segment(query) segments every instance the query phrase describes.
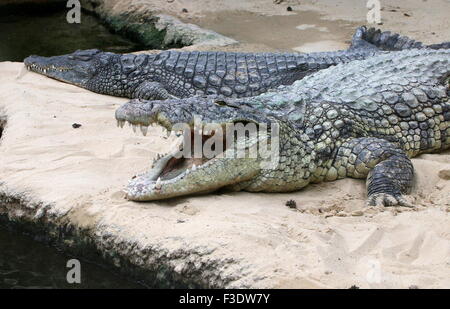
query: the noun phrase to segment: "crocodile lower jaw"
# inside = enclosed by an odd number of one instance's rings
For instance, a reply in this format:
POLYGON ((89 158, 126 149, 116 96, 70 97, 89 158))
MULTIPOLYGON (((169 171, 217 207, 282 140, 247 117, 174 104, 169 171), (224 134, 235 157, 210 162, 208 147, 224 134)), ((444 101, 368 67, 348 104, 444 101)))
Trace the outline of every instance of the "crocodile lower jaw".
MULTIPOLYGON (((207 158, 202 152, 201 156, 196 156, 192 150, 190 154, 184 153, 184 145, 186 141, 190 142, 192 147, 194 143, 193 138, 189 141, 184 139, 183 131, 178 131, 176 132, 161 126, 166 133, 167 137, 174 135, 177 137, 170 152, 165 154, 159 153, 153 161, 149 171, 133 178, 131 182, 137 177, 145 177, 149 185, 153 185, 155 190, 159 190, 164 185, 172 184, 184 178, 191 173, 201 172, 201 170, 208 167, 217 158, 207 158)), ((133 124, 127 121, 121 121, 117 120, 117 126, 123 128, 126 122, 132 127, 134 132, 138 132, 138 127, 143 135, 146 136, 148 131, 149 126, 133 124)), ((210 134, 202 134, 201 137, 202 144, 201 145, 203 150, 204 143, 215 133, 210 134)), ((192 128, 191 131, 186 133, 193 137, 196 134, 192 128)), ((224 138, 224 151, 225 149, 226 141, 224 138)), ((154 122, 151 126, 155 126, 154 122)))

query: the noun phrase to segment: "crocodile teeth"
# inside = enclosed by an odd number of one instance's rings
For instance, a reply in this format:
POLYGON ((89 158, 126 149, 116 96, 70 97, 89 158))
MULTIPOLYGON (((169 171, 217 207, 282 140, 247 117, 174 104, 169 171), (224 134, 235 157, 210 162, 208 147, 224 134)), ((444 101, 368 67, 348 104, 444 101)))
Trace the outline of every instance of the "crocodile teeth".
POLYGON ((161 179, 159 176, 155 184, 155 189, 161 189, 161 179))
POLYGON ((140 126, 140 129, 143 135, 146 136, 148 132, 148 126, 140 126))
POLYGON ((192 170, 193 171, 195 171, 197 168, 198 167, 194 164, 193 163, 192 170))

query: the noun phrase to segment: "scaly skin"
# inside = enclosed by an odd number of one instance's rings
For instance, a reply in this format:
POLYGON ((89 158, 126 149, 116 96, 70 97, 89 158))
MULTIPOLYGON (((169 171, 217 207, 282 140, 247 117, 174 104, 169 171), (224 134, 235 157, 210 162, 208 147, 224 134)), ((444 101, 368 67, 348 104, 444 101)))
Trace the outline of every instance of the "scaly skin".
MULTIPOLYGON (((255 96, 281 85, 288 85, 322 69, 339 64, 368 58, 387 50, 397 50, 413 48, 429 48, 421 43, 399 35, 363 27, 359 27, 353 36, 350 48, 344 51, 304 54, 209 52, 190 52, 166 51, 156 54, 122 55, 94 50, 83 50, 68 55, 49 57, 30 56, 24 60, 25 66, 30 70, 98 93, 123 97, 159 100, 173 98, 185 98, 194 95, 216 95, 235 98, 255 96)), ((435 48, 449 48, 446 43, 429 46, 435 48)))
MULTIPOLYGON (((409 205, 404 196, 411 189, 414 173, 410 158, 423 153, 436 152, 450 148, 450 104, 449 100, 450 50, 438 50, 421 49, 380 55, 361 61, 357 61, 323 70, 291 85, 256 97, 237 99, 192 98, 169 100, 165 102, 134 100, 116 110, 116 118, 121 125, 126 121, 134 125, 146 126, 156 123, 171 131, 176 123, 187 123, 192 130, 194 115, 200 115, 203 123, 213 123, 223 126, 230 123, 252 123, 269 126, 269 136, 249 136, 238 143, 238 147, 248 149, 253 145, 275 137, 276 127, 279 128, 279 157, 274 168, 262 167, 263 158, 259 156, 252 158, 221 157, 193 159, 176 159, 172 153, 156 160, 151 171, 132 179, 127 189, 127 198, 137 201, 158 200, 182 195, 208 192, 223 188, 256 192, 287 192, 300 189, 311 183, 336 180, 346 177, 367 178, 368 205, 409 205)), ((225 148, 225 154, 233 149, 225 148)))
POLYGON ((417 41, 406 36, 401 35, 397 33, 393 33, 390 31, 386 31, 382 32, 380 29, 372 28, 367 29, 367 27, 363 26, 357 29, 354 35, 352 44, 350 48, 360 48, 363 44, 371 46, 376 46, 383 50, 393 51, 397 51, 411 49, 450 49, 450 42, 445 42, 436 44, 426 45, 421 42, 417 41))
POLYGON ((26 58, 24 62, 28 69, 62 81, 77 85, 97 93, 130 98, 153 99, 184 98, 195 95, 214 94, 230 97, 245 97, 258 95, 280 85, 289 85, 305 76, 330 66, 355 60, 368 58, 380 51, 370 49, 356 49, 347 51, 304 54, 293 53, 289 54, 260 53, 210 52, 195 52, 166 51, 156 54, 122 55, 92 50, 79 51, 67 56, 57 56, 48 58, 33 56, 26 58))
POLYGON ((215 94, 227 97, 245 97, 258 95, 280 85, 289 85, 305 76, 333 65, 367 58, 381 52, 376 46, 363 40, 365 28, 358 28, 352 39, 351 49, 344 51, 306 54, 292 53, 245 53, 223 52, 190 52, 166 51, 156 54, 122 55, 92 50, 81 50, 68 55, 50 57, 30 56, 23 61, 29 70, 99 93, 130 98, 153 99, 184 98, 194 95, 215 94))
MULTIPOLYGON (((288 85, 322 69, 342 63, 369 58, 386 50, 397 50, 421 47, 428 48, 423 44, 390 32, 383 33, 380 40, 377 35, 382 31, 358 27, 353 37, 350 48, 344 51, 305 54, 291 53, 244 53, 222 52, 191 52, 165 51, 157 54, 123 55, 102 52, 98 50, 86 50, 67 55, 50 57, 30 56, 24 60, 26 67, 32 71, 103 94, 132 98, 151 99, 159 100, 173 98, 184 98, 196 95, 216 95, 235 98, 255 96, 282 85, 288 85)), ((432 48, 445 48, 446 44, 440 45, 432 48)))

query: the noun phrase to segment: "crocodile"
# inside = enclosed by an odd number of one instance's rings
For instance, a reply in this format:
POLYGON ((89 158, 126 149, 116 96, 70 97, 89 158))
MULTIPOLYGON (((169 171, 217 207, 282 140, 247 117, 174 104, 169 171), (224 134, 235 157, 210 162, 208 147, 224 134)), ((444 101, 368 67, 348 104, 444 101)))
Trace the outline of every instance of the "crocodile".
POLYGON ((184 98, 195 95, 215 95, 234 98, 255 96, 281 85, 288 85, 313 73, 337 64, 364 59, 388 51, 416 48, 449 48, 446 43, 430 46, 401 35, 362 26, 357 28, 352 38, 349 49, 333 52, 323 52, 306 54, 292 53, 253 53, 181 51, 164 51, 159 53, 129 54, 124 55, 101 51, 97 49, 79 50, 71 54, 51 57, 30 56, 23 61, 27 69, 61 81, 76 85, 97 93, 129 98, 152 99, 163 100, 173 98, 184 98))
POLYGON ((333 52, 322 52, 306 54, 294 53, 255 53, 180 51, 164 51, 157 53, 133 54, 116 54, 95 49, 87 50, 79 50, 71 54, 51 57, 30 56, 23 61, 27 69, 61 81, 76 85, 97 93, 130 98, 151 99, 162 100, 172 98, 184 98, 196 95, 218 95, 226 97, 244 97, 255 96, 281 85, 288 85, 310 74, 337 64, 364 59, 382 51, 376 46, 364 40, 366 29, 359 27, 353 35, 349 49, 333 52))
POLYGON ((242 97, 258 95, 280 85, 288 85, 307 75, 336 64, 364 58, 374 55, 377 51, 365 49, 358 49, 349 51, 304 54, 248 53, 226 52, 202 52, 164 51, 157 54, 123 55, 95 50, 88 50, 78 51, 70 55, 56 56, 47 58, 35 56, 31 56, 25 59, 25 64, 29 70, 82 87, 97 93, 130 98, 153 99, 162 100, 172 98, 184 98, 195 95, 221 95, 227 97, 242 97))
POLYGON ((134 99, 117 109, 115 116, 120 126, 126 123, 144 128, 155 124, 175 132, 184 126, 182 138, 197 133, 203 149, 218 148, 217 154, 211 157, 201 153, 195 156, 179 155, 190 144, 185 142, 168 154, 158 156, 149 172, 133 177, 125 190, 127 198, 134 201, 149 201, 222 190, 258 192, 289 192, 301 189, 312 183, 335 180, 347 177, 366 179, 368 205, 385 206, 412 206, 406 197, 411 191, 414 174, 411 158, 423 153, 439 152, 450 148, 450 50, 414 49, 378 55, 364 60, 338 65, 318 72, 294 83, 254 97, 240 98, 195 97, 163 101, 134 99), (246 133, 235 139, 234 131, 223 135, 229 125, 239 125, 245 126, 252 124, 258 128, 258 134, 246 133), (235 156, 239 149, 247 154, 257 146, 261 149, 276 150, 274 164, 267 164, 269 156, 262 152, 255 155, 235 156))

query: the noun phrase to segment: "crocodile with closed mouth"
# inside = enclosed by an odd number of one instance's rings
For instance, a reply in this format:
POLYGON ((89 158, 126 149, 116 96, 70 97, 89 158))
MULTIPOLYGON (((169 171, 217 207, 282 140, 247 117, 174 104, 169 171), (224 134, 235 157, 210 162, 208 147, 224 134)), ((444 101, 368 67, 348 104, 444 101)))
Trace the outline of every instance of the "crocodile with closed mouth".
POLYGON ((49 57, 31 56, 24 60, 25 67, 30 70, 98 93, 122 97, 159 100, 173 98, 184 98, 196 95, 218 95, 226 97, 246 97, 258 95, 281 85, 289 85, 317 71, 342 63, 365 59, 381 53, 385 50, 408 48, 425 48, 423 44, 397 34, 385 33, 379 38, 372 35, 373 31, 359 26, 353 36, 350 49, 333 52, 322 52, 306 54, 294 53, 254 53, 179 51, 165 51, 157 53, 131 54, 122 55, 98 50, 80 50, 67 55, 49 57))

